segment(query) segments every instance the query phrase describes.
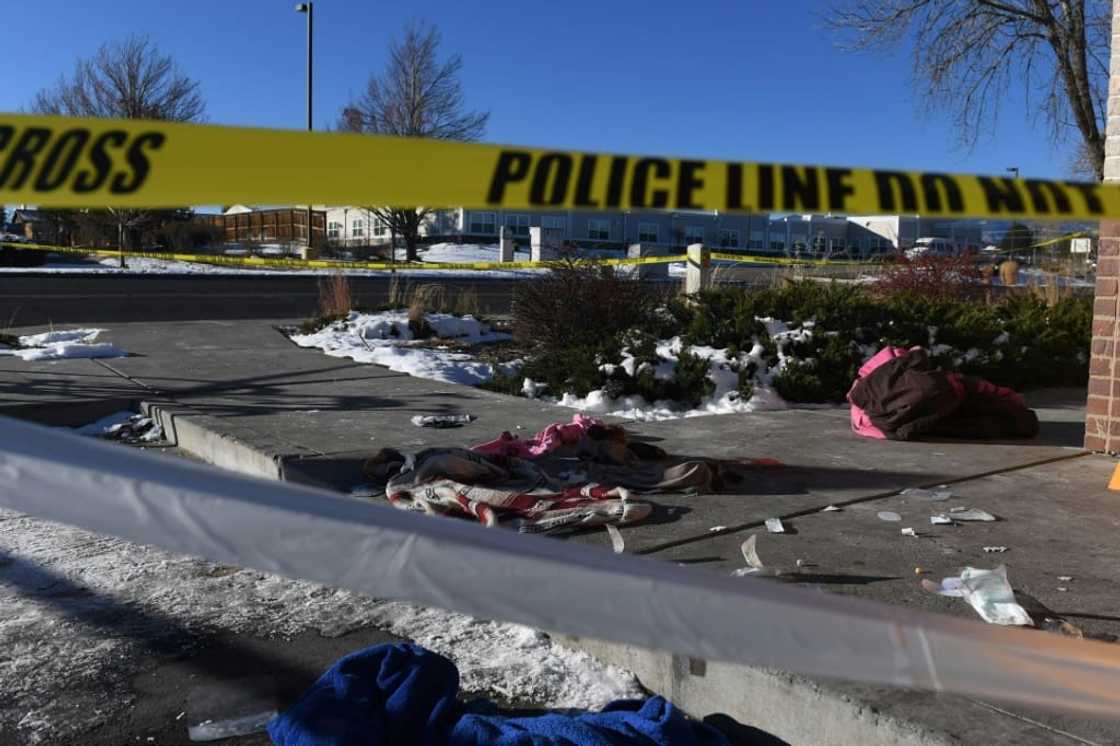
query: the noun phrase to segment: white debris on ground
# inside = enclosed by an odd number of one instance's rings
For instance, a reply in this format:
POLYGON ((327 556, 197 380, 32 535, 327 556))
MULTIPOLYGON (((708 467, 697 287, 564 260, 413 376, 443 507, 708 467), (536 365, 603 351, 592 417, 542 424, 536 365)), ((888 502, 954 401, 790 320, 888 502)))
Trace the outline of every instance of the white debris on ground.
POLYGON ((373 600, 355 593, 174 554, 7 511, 0 511, 0 603, 6 611, 0 619, 0 640, 5 641, 0 674, 0 726, 17 729, 22 743, 56 743, 108 721, 131 704, 130 679, 158 662, 159 655, 177 655, 190 648, 191 640, 209 634, 250 634, 260 637, 290 637, 309 631, 334 636, 375 625, 448 656, 460 667, 464 692, 500 695, 550 708, 599 708, 615 698, 642 696, 637 680, 629 673, 553 644, 546 636, 518 625, 478 620, 459 614, 373 600))
POLYGON ((73 429, 75 433, 95 437, 125 441, 133 443, 152 443, 162 440, 163 436, 162 426, 151 418, 126 410, 122 410, 106 416, 94 422, 73 429))
POLYGON ((10 347, 0 344, 0 356, 18 357, 26 361, 35 361, 77 358, 110 358, 128 356, 127 352, 110 343, 99 343, 94 340, 105 330, 91 328, 61 331, 54 331, 18 337, 19 347, 10 347))
POLYGON ((408 311, 387 311, 371 314, 351 312, 346 320, 337 321, 312 334, 295 334, 290 337, 298 346, 322 349, 329 356, 349 358, 364 363, 374 363, 412 376, 459 384, 474 385, 490 379, 494 375, 495 366, 477 361, 472 355, 439 347, 439 340, 477 344, 510 340, 510 335, 491 331, 489 326, 469 315, 461 317, 445 314, 426 314, 425 319, 433 334, 431 339, 418 339, 410 327, 408 311))

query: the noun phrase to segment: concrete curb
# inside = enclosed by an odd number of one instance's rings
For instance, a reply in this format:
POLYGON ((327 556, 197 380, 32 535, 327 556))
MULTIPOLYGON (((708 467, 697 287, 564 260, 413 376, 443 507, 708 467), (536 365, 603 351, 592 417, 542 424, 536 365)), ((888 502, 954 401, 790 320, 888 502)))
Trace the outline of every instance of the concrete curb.
POLYGON ((273 457, 250 445, 237 435, 222 433, 231 429, 229 422, 218 423, 217 418, 207 415, 181 411, 166 403, 141 402, 140 408, 143 413, 157 421, 161 425, 166 440, 187 453, 215 466, 242 474, 272 479, 282 479, 279 457, 273 457))
POLYGON ((782 672, 693 658, 611 642, 553 634, 552 638, 565 647, 583 651, 602 661, 627 669, 636 675, 644 687, 663 696, 698 720, 720 713, 765 731, 791 744, 859 744, 863 746, 935 746, 961 742, 950 734, 938 732, 923 725, 888 715, 878 710, 871 702, 845 693, 840 686, 782 672))

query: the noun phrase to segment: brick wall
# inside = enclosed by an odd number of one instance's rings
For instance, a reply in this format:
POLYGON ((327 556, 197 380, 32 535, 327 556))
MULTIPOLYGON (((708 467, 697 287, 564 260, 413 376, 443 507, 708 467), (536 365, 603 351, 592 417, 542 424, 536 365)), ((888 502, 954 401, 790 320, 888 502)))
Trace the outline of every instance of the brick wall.
MULTIPOLYGON (((1100 239, 1095 297, 1085 440, 1085 447, 1092 450, 1113 452, 1120 451, 1120 364, 1117 347, 1120 342, 1120 296, 1117 291, 1120 280, 1120 221, 1102 221, 1100 225, 1100 239)), ((1105 169, 1105 182, 1120 182, 1120 1, 1113 1, 1113 14, 1105 169)))

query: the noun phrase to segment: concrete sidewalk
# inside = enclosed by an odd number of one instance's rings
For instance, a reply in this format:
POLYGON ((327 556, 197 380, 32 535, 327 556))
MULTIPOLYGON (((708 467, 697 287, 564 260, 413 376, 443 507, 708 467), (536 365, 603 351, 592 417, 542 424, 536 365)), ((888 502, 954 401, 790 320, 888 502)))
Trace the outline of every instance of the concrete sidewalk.
MULTIPOLYGON (((760 469, 737 494, 652 496, 658 507, 652 521, 623 529, 628 551, 724 574, 742 565, 738 544, 755 532, 763 562, 790 571, 785 581, 975 619, 966 603, 922 592, 916 567, 935 579, 956 574, 960 567, 1007 564, 1012 583, 1028 602, 1105 640, 1120 637, 1119 590, 1110 570, 1118 564, 1116 497, 1105 489, 1114 461, 1080 451, 1084 392, 1044 392, 1033 401, 1043 420, 1043 434, 1036 442, 999 444, 876 442, 851 436, 844 410, 797 410, 626 425, 628 429, 676 454, 721 458, 777 458, 783 467, 760 469), (981 508, 1000 517, 995 522, 933 527, 928 517, 958 505, 981 508), (897 495, 902 488, 947 485, 954 497, 941 504, 897 495), (767 535, 761 523, 772 516, 784 518, 787 534, 767 535), (902 523, 883 522, 876 515, 885 509, 901 514, 902 523), (986 554, 984 546, 1007 546, 1006 553, 986 554), (900 535, 903 527, 915 528, 918 538, 900 535), (844 508, 838 512, 820 512, 830 504, 844 508)), ((388 445, 406 451, 432 445, 470 445, 506 430, 530 434, 551 422, 569 419, 573 410, 410 377, 295 347, 275 330, 276 322, 189 322, 114 326, 103 337, 135 355, 110 361, 0 362, 1 412, 34 417, 45 401, 85 402, 81 416, 131 400, 153 409, 182 448, 226 468, 347 489, 361 481, 358 465, 373 451, 388 445), (412 415, 468 411, 479 421, 458 430, 424 430, 409 424, 412 415)), ((669 696, 696 716, 725 713, 796 743, 947 743, 951 742, 1108 743, 1120 742, 1120 725, 1028 712, 963 698, 820 681, 584 640, 567 641, 636 672, 649 688, 669 696)), ((571 540, 608 546, 606 534, 598 531, 571 540)))

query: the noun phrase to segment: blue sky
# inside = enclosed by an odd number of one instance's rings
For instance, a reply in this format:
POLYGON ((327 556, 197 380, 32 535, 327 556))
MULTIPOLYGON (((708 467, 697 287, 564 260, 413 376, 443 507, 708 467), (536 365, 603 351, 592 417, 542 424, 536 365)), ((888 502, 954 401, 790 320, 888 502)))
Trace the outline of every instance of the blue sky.
MULTIPOLYGON (((1020 97, 1008 102, 995 133, 970 152, 957 147, 953 126, 944 115, 925 116, 911 93, 908 56, 856 55, 841 51, 819 17, 824 0, 700 0, 692 3, 624 0, 570 0, 564 3, 460 0, 321 0, 316 3, 315 125, 333 124, 343 104, 362 89, 371 72, 383 69, 388 41, 409 18, 428 19, 442 28, 445 51, 464 55, 464 88, 472 107, 491 111, 488 141, 580 149, 719 158, 1002 173, 1007 166, 1019 166, 1024 176, 1067 177, 1069 147, 1053 147, 1042 125, 1031 126, 1020 97)), ((100 43, 133 32, 149 34, 189 75, 201 81, 212 123, 299 128, 304 127, 305 23, 289 0, 193 0, 184 3, 158 0, 38 0, 21 4, 18 24, 4 35, 5 77, 0 88, 0 111, 25 107, 36 91, 72 70, 75 57, 92 55, 100 43)))

